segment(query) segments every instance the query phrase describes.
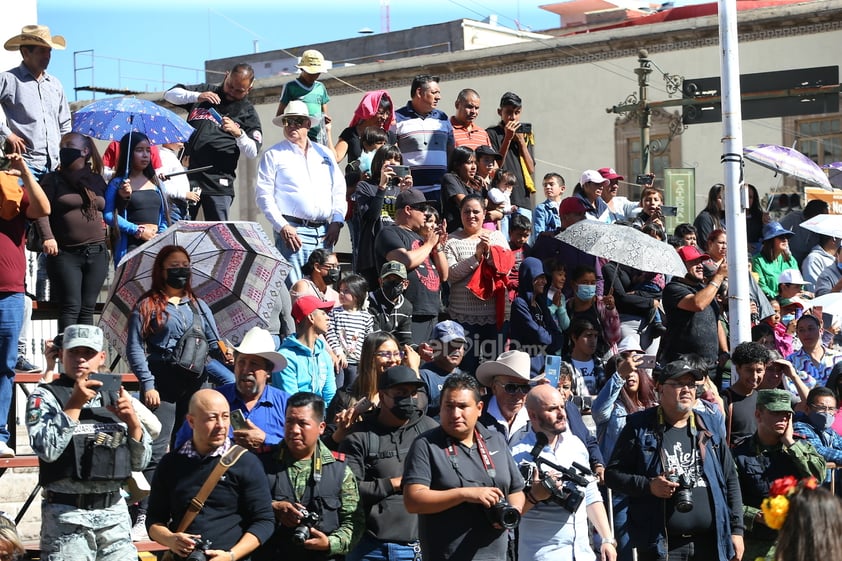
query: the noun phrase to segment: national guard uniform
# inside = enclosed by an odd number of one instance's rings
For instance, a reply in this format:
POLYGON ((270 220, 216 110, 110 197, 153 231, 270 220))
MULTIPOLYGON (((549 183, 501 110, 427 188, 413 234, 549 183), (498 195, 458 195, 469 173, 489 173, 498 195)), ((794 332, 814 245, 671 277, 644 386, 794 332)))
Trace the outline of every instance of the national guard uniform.
MULTIPOLYGON (((137 551, 130 538, 131 522, 126 503, 121 494, 122 482, 134 471, 141 471, 151 457, 151 440, 145 429, 140 443, 130 437, 126 423, 108 409, 114 399, 106 393, 99 393, 82 408, 77 423, 62 411, 73 393, 75 379, 62 373, 60 378, 49 384, 39 386, 30 396, 27 407, 26 422, 33 450, 39 457, 39 483, 43 486, 41 547, 43 558, 52 561, 124 561, 137 558, 137 551)), ((73 325, 66 328, 64 339, 65 349, 82 346, 102 351, 102 331, 94 326, 73 325)))

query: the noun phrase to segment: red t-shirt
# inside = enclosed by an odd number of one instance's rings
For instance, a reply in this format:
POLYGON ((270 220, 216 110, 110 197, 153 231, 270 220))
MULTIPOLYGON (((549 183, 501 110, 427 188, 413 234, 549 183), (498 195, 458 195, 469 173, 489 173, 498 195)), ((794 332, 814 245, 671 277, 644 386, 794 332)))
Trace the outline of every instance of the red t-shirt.
POLYGON ((20 205, 20 213, 14 218, 10 220, 0 219, 0 293, 12 292, 21 294, 25 289, 24 281, 26 272, 26 262, 24 253, 25 235, 25 217, 29 204, 28 193, 23 189, 23 195, 20 205))

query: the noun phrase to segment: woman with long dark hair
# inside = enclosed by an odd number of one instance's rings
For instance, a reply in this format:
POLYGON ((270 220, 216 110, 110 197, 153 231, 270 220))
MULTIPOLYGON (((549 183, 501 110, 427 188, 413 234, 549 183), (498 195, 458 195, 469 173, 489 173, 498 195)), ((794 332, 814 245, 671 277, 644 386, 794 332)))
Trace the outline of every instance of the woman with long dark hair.
POLYGON ((794 235, 792 231, 787 230, 778 222, 771 222, 763 227, 762 244, 760 252, 752 258, 752 270, 756 275, 759 286, 770 300, 778 296, 779 283, 778 278, 781 272, 788 269, 799 269, 798 264, 789 249, 789 238, 794 235))
POLYGON ((464 197, 471 193, 482 193, 482 183, 475 179, 477 168, 476 156, 474 150, 466 146, 455 147, 449 158, 448 171, 442 178, 441 184, 442 208, 443 218, 447 220, 447 228, 449 233, 455 231, 460 225, 459 205, 464 197))
POLYGON ((106 230, 103 219, 106 185, 102 177, 102 160, 92 139, 78 133, 68 133, 63 136, 60 143, 60 156, 61 166, 58 171, 42 177, 41 184, 50 201, 52 210, 49 216, 38 219, 35 224, 41 237, 52 289, 51 299, 61 307, 58 322, 59 333, 70 324, 93 324, 93 315, 98 296, 108 271, 108 256, 106 244, 106 230))
POLYGON ((120 142, 120 152, 116 174, 109 184, 106 192, 104 215, 106 223, 112 226, 115 239, 112 244, 115 267, 125 254, 165 229, 169 223, 169 217, 166 196, 151 164, 150 143, 145 134, 138 132, 133 132, 125 135, 120 142))
POLYGON ((170 245, 162 248, 156 257, 151 273, 151 288, 139 299, 129 320, 126 358, 132 371, 140 381, 142 402, 152 410, 162 425, 159 436, 153 441, 151 461, 144 472, 150 481, 160 460, 166 452, 171 440, 183 421, 191 396, 208 380, 207 366, 202 374, 196 375, 173 364, 170 357, 180 339, 194 324, 195 316, 208 343, 211 356, 221 361, 227 361, 219 347, 219 336, 211 310, 205 302, 195 296, 191 285, 190 256, 182 246, 170 245))
POLYGON ((697 239, 703 251, 707 250, 706 243, 711 232, 716 229, 725 229, 725 218, 723 197, 725 188, 724 184, 718 183, 712 186, 709 191, 706 206, 697 216, 693 224, 696 229, 697 235, 697 239))

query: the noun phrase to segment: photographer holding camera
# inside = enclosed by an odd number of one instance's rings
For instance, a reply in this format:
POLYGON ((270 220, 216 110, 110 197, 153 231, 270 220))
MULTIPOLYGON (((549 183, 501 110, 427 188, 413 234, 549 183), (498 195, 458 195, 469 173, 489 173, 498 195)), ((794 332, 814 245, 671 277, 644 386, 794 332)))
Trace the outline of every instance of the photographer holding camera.
POLYGON ((331 452, 321 441, 325 426, 325 402, 319 395, 309 392, 299 392, 288 398, 285 418, 284 439, 263 463, 268 478, 276 524, 274 535, 254 554, 255 561, 283 559, 294 559, 298 561, 341 559, 356 545, 362 535, 365 520, 356 479, 351 469, 344 461, 345 455, 331 452))
POLYGON ((729 449, 720 432, 708 429, 716 422, 709 413, 694 411, 693 407, 705 373, 683 360, 677 360, 656 371, 661 405, 628 416, 625 426, 619 436, 606 471, 606 483, 608 487, 629 497, 627 533, 640 561, 662 561, 666 559, 686 561, 720 561, 741 560, 744 548, 743 537, 742 502, 736 468, 729 449))
POLYGON ((421 551, 424 561, 477 561, 506 559, 508 530, 518 524, 524 501, 523 480, 501 434, 487 429, 477 422, 483 408, 476 377, 464 374, 452 374, 444 382, 441 395, 440 426, 416 437, 406 459, 403 476, 404 504, 409 513, 419 514, 421 551))
POLYGON ((601 538, 600 561, 613 561, 617 558, 616 544, 595 478, 588 468, 589 456, 584 443, 569 430, 564 400, 560 392, 549 384, 535 386, 527 395, 525 404, 532 430, 511 450, 530 486, 525 495, 524 515, 520 526, 518 544, 518 559, 545 560, 571 558, 580 561, 593 561, 596 557, 590 545, 587 520, 591 521, 601 538))

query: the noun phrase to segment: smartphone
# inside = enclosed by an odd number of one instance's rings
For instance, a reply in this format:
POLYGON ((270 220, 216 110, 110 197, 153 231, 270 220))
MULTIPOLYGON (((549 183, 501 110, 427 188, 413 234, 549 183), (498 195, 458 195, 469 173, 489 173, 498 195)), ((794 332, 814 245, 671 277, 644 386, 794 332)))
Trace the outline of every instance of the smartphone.
POLYGON ((528 134, 532 133, 532 124, 530 123, 521 123, 519 128, 517 132, 525 134, 528 134))
POLYGON ((234 430, 244 430, 249 428, 246 420, 243 413, 240 409, 232 409, 230 416, 231 424, 234 430))
POLYGON ((222 117, 215 109, 211 107, 209 110, 209 113, 218 124, 221 125, 222 123, 222 117))
POLYGON ((642 174, 637 176, 636 183, 641 186, 652 185, 654 181, 654 174, 642 174))
POLYGON ((89 380, 97 380, 102 382, 102 385, 96 390, 101 394, 109 394, 111 401, 116 404, 116 402, 119 398, 120 390, 122 381, 122 377, 117 374, 108 374, 94 373, 89 376, 89 380))
POLYGON ((661 206, 660 209, 662 216, 667 217, 673 217, 677 216, 677 207, 673 206, 661 206))
POLYGON ((407 176, 410 172, 410 167, 402 165, 391 165, 390 168, 395 173, 397 177, 401 178, 407 176))
POLYGON ((642 355, 642 361, 639 367, 646 369, 653 369, 656 364, 656 355, 642 355))
POLYGON ((556 355, 548 355, 546 356, 544 373, 545 377, 553 388, 557 388, 559 383, 559 376, 561 368, 561 357, 556 355))

